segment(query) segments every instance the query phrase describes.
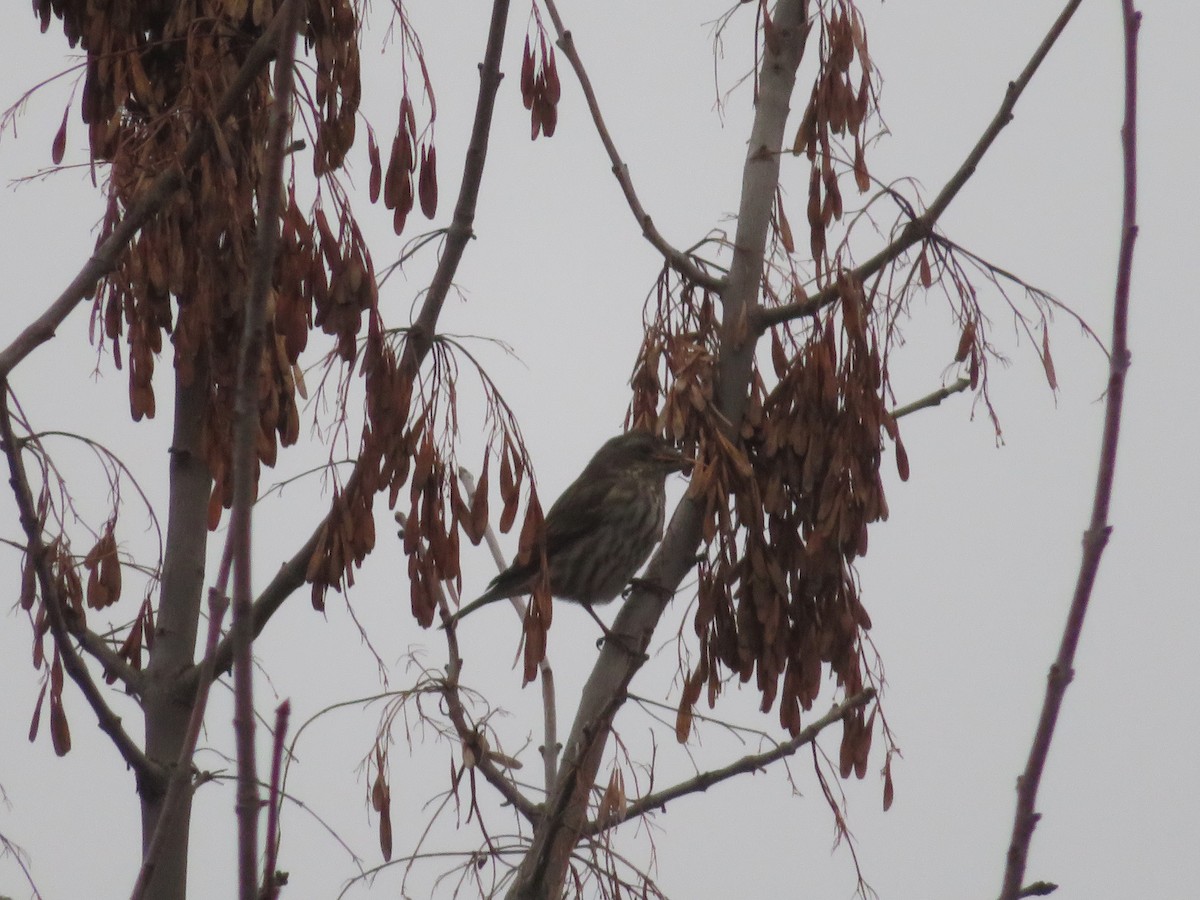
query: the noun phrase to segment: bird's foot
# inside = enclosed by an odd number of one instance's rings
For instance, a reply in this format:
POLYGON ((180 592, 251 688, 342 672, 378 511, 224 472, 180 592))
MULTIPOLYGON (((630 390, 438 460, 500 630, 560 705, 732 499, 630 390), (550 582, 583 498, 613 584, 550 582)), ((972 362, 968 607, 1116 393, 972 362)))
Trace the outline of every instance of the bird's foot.
POLYGON ((589 604, 581 604, 601 629, 604 635, 595 642, 598 650, 607 642, 621 649, 631 656, 645 661, 649 658, 639 647, 633 646, 625 636, 616 634, 602 621, 589 604))
POLYGON ((657 582, 641 578, 633 578, 622 593, 623 599, 627 599, 634 590, 644 590, 657 596, 665 602, 671 599, 674 595, 675 591, 667 588, 661 584, 657 582))

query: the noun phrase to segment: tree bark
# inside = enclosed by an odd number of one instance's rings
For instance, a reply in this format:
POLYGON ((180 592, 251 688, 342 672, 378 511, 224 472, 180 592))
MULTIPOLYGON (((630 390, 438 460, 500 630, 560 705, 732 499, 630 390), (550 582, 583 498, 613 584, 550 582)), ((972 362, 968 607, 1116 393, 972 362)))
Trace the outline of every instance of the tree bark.
MULTIPOLYGON (((191 699, 177 690, 179 678, 193 666, 204 578, 207 541, 207 505, 213 484, 200 445, 207 376, 204 366, 198 364, 191 385, 177 384, 173 438, 170 453, 170 491, 165 553, 155 640, 149 654, 144 702, 145 746, 148 757, 168 769, 176 763, 184 740, 191 712, 191 699)), ((186 896, 191 794, 188 790, 177 805, 153 867, 145 897, 149 900, 178 900, 186 896)), ((158 791, 141 790, 143 852, 157 827, 165 793, 158 791)))

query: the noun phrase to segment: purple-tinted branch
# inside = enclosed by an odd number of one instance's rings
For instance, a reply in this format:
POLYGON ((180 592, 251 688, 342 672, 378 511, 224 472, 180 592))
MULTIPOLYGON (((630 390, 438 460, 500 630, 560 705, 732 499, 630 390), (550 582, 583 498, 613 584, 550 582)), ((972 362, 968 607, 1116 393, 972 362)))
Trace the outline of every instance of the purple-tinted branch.
POLYGON ((282 759, 285 751, 284 740, 290 715, 290 701, 284 700, 277 709, 274 736, 271 777, 269 792, 265 858, 262 883, 264 900, 277 900, 281 883, 277 880, 276 867, 279 842, 279 816, 282 800, 281 787, 282 759))
POLYGON ((269 117, 266 158, 258 198, 257 240, 241 338, 233 441, 233 497, 228 541, 233 555, 233 619, 230 636, 233 644, 235 712, 234 717, 238 778, 237 796, 239 900, 258 900, 257 874, 259 797, 256 763, 252 657, 253 627, 251 568, 251 522, 257 484, 256 442, 260 426, 259 386, 267 304, 278 247, 283 188, 283 170, 292 115, 294 50, 303 10, 302 0, 287 0, 276 17, 281 23, 274 69, 273 101, 269 117))
POLYGON ((1073 677, 1073 662, 1104 549, 1112 529, 1108 520, 1115 470, 1126 375, 1130 360, 1127 338, 1129 297, 1134 247, 1138 229, 1136 218, 1137 160, 1136 149, 1137 95, 1137 39, 1141 18, 1130 0, 1122 0, 1125 36, 1125 118, 1122 130, 1124 190, 1121 235, 1114 302, 1112 347, 1100 460, 1090 523, 1083 537, 1083 552, 1077 582, 1056 659, 1050 668, 1044 701, 1025 770, 1018 781, 1017 803, 1000 900, 1014 900, 1021 895, 1029 848, 1039 815, 1036 811, 1036 798, 1066 690, 1073 677))

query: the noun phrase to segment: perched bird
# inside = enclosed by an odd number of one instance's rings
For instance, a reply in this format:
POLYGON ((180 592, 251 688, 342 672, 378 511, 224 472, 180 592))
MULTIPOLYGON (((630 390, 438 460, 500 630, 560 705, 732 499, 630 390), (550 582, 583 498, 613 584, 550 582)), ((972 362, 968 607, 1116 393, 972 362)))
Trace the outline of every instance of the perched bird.
MULTIPOLYGON (((662 536, 665 514, 665 479, 668 474, 682 470, 689 461, 666 440, 645 432, 630 432, 608 440, 550 509, 545 518, 545 557, 549 571, 548 588, 553 596, 588 606, 613 600, 633 578, 662 536)), ((451 624, 488 603, 531 593, 541 573, 541 559, 537 556, 523 564, 513 563, 493 580, 484 594, 451 616, 451 624)))

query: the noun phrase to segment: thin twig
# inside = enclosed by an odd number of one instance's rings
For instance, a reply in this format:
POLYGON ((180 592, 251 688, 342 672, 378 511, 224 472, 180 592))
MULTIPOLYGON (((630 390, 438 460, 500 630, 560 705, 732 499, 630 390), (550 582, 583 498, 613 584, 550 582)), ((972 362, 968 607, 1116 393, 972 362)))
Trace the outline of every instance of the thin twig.
POLYGON ((280 807, 282 802, 281 789, 281 779, 282 759, 284 752, 284 740, 290 715, 290 702, 286 699, 277 707, 274 734, 274 740, 270 786, 269 791, 265 857, 262 882, 264 900, 277 900, 282 882, 277 876, 276 865, 279 843, 279 829, 280 807))
MULTIPOLYGON (((97 282, 115 268, 120 254, 142 226, 151 219, 183 183, 184 173, 194 166, 208 146, 211 136, 209 121, 200 118, 179 159, 178 164, 159 174, 146 191, 131 207, 55 301, 0 353, 0 380, 6 379, 11 370, 34 349, 54 336, 55 331, 79 302, 91 295, 97 282)), ((223 122, 243 100, 246 90, 274 55, 284 17, 277 14, 269 26, 249 50, 244 61, 219 103, 212 121, 223 122)))
MULTIPOLYGON (((896 239, 868 260, 853 270, 853 277, 862 283, 897 258, 910 247, 929 236, 940 217, 975 172, 978 165, 1004 127, 1013 119, 1013 111, 1020 96, 1083 0, 1069 0, 1017 78, 1008 85, 1004 99, 992 120, 958 169, 923 213, 907 222, 896 239)), ((838 295, 836 284, 831 284, 813 296, 800 301, 757 309, 752 318, 752 326, 760 333, 777 324, 809 316, 835 300, 838 295)))
POLYGON ((140 787, 151 789, 164 783, 167 778, 162 768, 147 757, 122 726, 121 719, 108 705, 71 640, 71 633, 67 623, 66 607, 50 565, 38 522, 32 493, 21 455, 20 444, 15 437, 9 405, 10 388, 6 379, 0 377, 0 435, 10 474, 10 482, 27 542, 26 550, 36 573, 51 632, 66 670, 96 714, 99 726, 109 737, 125 761, 135 771, 140 787))
POLYGON ((941 404, 945 399, 954 394, 964 391, 971 383, 969 378, 959 378, 952 384, 941 388, 915 401, 893 410, 891 414, 893 418, 898 419, 923 409, 935 407, 941 404))
POLYGON ((557 43, 574 69, 599 137, 612 164, 612 171, 620 186, 627 203, 646 239, 664 258, 668 265, 686 279, 708 290, 719 291, 723 285, 723 280, 713 275, 698 265, 692 258, 669 243, 658 230, 639 199, 631 178, 628 165, 623 161, 603 118, 593 86, 575 46, 572 34, 565 27, 554 0, 543 0, 558 35, 557 43))
POLYGON ((1108 520, 1114 478, 1126 375, 1130 362, 1127 335, 1130 287, 1134 247, 1138 230, 1136 219, 1137 168, 1136 140, 1137 124, 1137 40, 1142 14, 1134 9, 1132 0, 1122 0, 1125 41, 1125 82, 1124 101, 1125 119, 1122 129, 1124 187, 1121 234, 1113 312, 1113 333, 1101 453, 1090 523, 1083 536, 1083 553, 1074 593, 1056 659, 1050 668, 1043 705, 1025 769, 1018 781, 1016 810, 1000 900, 1013 900, 1020 896, 1033 832, 1037 824, 1036 798, 1066 690, 1073 677, 1073 662, 1101 560, 1111 532, 1108 520))
POLYGON ((206 710, 215 651, 220 635, 222 622, 229 605, 226 596, 214 590, 209 593, 209 625, 206 641, 206 651, 200 669, 209 676, 202 678, 192 708, 180 753, 169 779, 153 834, 147 845, 140 870, 131 893, 131 900, 140 900, 149 883, 161 845, 170 827, 174 827, 174 813, 184 792, 189 786, 193 767, 192 762, 206 710))
POLYGON ((94 658, 103 666, 105 673, 115 676, 130 693, 137 696, 142 693, 144 681, 144 673, 134 668, 112 648, 104 638, 87 628, 73 628, 72 633, 82 649, 94 658))
POLYGON ((663 807, 670 801, 689 794, 704 791, 716 784, 737 776, 761 770, 773 763, 793 755, 801 748, 813 742, 823 730, 870 702, 876 695, 874 688, 867 688, 831 708, 829 712, 803 729, 793 738, 763 753, 748 755, 722 768, 699 773, 692 778, 660 791, 645 796, 629 804, 618 819, 603 824, 591 823, 585 833, 592 836, 623 822, 663 807))
MULTIPOLYGON (((496 790, 520 813, 530 822, 536 821, 539 814, 537 806, 523 794, 501 766, 497 765, 479 729, 474 726, 469 718, 459 690, 462 661, 458 651, 456 629, 452 626, 445 630, 450 657, 445 678, 441 680, 440 692, 446 704, 446 713, 461 744, 470 750, 474 760, 473 765, 496 790)), ((448 606, 443 583, 435 581, 432 586, 437 593, 439 605, 448 619, 448 606)), ((396 517, 402 529, 408 526, 403 514, 396 517)))
MULTIPOLYGON (((538 665, 542 691, 543 713, 543 743, 540 751, 543 759, 544 779, 544 788, 548 795, 556 776, 558 755, 562 751, 557 736, 556 696, 554 671, 545 654, 538 665)), ((507 564, 494 529, 488 524, 484 536, 498 570, 503 571, 507 564)), ((477 484, 471 473, 464 467, 459 467, 458 476, 469 496, 474 496, 477 484)), ((526 603, 515 597, 510 599, 521 620, 524 621, 526 603)))
POLYGON ((28 882, 34 900, 44 900, 43 896, 39 890, 27 865, 27 855, 24 850, 7 838, 4 834, 0 832, 0 857, 11 855, 15 860, 28 882))

